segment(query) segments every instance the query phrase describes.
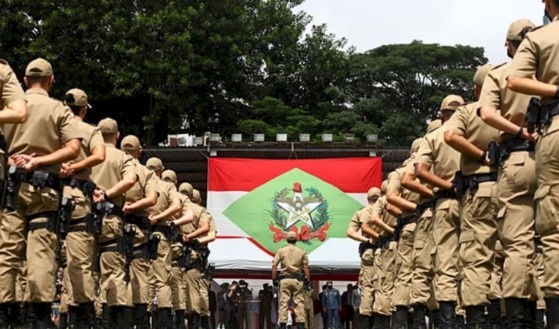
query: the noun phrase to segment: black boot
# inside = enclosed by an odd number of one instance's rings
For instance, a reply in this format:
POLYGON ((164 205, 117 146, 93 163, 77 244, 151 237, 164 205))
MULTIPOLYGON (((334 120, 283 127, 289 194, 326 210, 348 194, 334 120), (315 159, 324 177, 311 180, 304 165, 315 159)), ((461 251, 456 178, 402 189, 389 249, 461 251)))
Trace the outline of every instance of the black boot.
POLYGON ((526 324, 525 328, 530 329, 535 329, 536 327, 536 321, 537 303, 538 302, 526 299, 524 301, 524 310, 526 317, 525 324, 526 324))
POLYGON ((374 313, 373 318, 374 316, 374 324, 372 328, 375 329, 390 329, 390 316, 382 315, 383 314, 374 313))
POLYGON ((540 309, 536 310, 534 320, 534 328, 537 329, 544 329, 545 327, 545 323, 544 319, 545 315, 545 310, 538 310, 540 309))
POLYGON ((136 327, 138 329, 149 329, 150 327, 149 318, 147 310, 147 304, 136 304, 134 308, 133 323, 136 327))
POLYGON ((67 329, 69 328, 68 323, 68 313, 60 313, 59 318, 59 324, 58 328, 61 329, 67 329))
MULTIPOLYGON (((492 299, 494 300, 490 300, 490 304, 488 305, 487 306, 487 321, 491 326, 492 324, 492 328, 497 329, 502 328, 503 323, 502 319, 501 304, 501 300, 499 299, 492 299)), ((507 313, 508 315, 508 311, 507 309, 507 313)))
POLYGON ((457 315, 456 317, 455 326, 457 329, 461 329, 465 328, 465 320, 464 316, 460 315, 457 315))
POLYGON ((524 299, 516 298, 506 298, 505 301, 506 310, 507 318, 507 328, 512 329, 524 329, 528 328, 528 324, 526 320, 527 320, 526 311, 524 307, 526 301, 524 299))
POLYGON ((408 311, 407 307, 403 306, 397 306, 392 318, 392 328, 395 329, 407 329, 408 315, 408 311))
POLYGON ((112 316, 111 312, 112 310, 113 309, 106 304, 102 304, 102 328, 105 329, 110 329, 114 328, 115 323, 111 321, 112 316))
MULTIPOLYGON (((209 324, 210 326, 209 320, 209 316, 201 316, 200 321, 200 323, 201 329, 209 329, 209 324)), ((299 327, 301 324, 303 327, 302 329, 304 329, 304 324, 305 323, 300 323, 297 326, 299 327)))
POLYGON ((133 317, 134 309, 133 307, 123 307, 122 312, 122 327, 120 325, 119 328, 133 328, 132 327, 132 321, 133 317))
POLYGON ((480 329, 485 328, 486 323, 485 314, 485 306, 465 306, 466 316, 466 327, 464 328, 471 329, 480 329))
POLYGON ((305 327, 304 323, 297 323, 296 325, 296 329, 305 329, 305 327))
POLYGON ((68 308, 68 327, 71 329, 80 329, 83 328, 79 326, 79 317, 82 310, 77 306, 73 306, 69 305, 68 308))
POLYGON ((413 323, 412 328, 415 329, 427 329, 425 318, 426 314, 426 306, 422 304, 414 304, 413 307, 413 323))
POLYGON ((547 298, 545 299, 546 303, 546 309, 547 325, 547 329, 559 329, 559 298, 547 298))
POLYGON ((455 302, 448 301, 444 301, 439 303, 439 310, 440 324, 441 322, 440 329, 454 329, 456 323, 455 302))
POLYGON ((192 329, 199 329, 200 323, 200 315, 195 313, 191 313, 189 317, 189 322, 191 322, 192 323, 188 326, 192 329))
POLYGON ((371 329, 371 321, 372 317, 367 315, 359 315, 357 318, 357 324, 356 328, 359 329, 371 329))
POLYGON ((169 308, 161 308, 158 310, 159 324, 160 324, 159 328, 166 329, 171 329, 173 328, 172 319, 171 309, 169 308))
POLYGON ((7 303, 4 303, 0 304, 0 329, 5 329, 9 328, 10 322, 10 312, 9 305, 11 305, 7 303))
POLYGON ((51 318, 52 307, 52 303, 32 303, 31 306, 33 308, 36 315, 36 319, 34 323, 34 329, 50 329, 55 328, 51 318))
POLYGON ((175 329, 186 329, 185 318, 185 310, 176 310, 175 313, 174 324, 175 322, 175 329))
POLYGON ((432 328, 436 329, 440 329, 441 328, 440 311, 441 310, 431 310, 430 313, 429 322, 430 322, 429 326, 432 328))

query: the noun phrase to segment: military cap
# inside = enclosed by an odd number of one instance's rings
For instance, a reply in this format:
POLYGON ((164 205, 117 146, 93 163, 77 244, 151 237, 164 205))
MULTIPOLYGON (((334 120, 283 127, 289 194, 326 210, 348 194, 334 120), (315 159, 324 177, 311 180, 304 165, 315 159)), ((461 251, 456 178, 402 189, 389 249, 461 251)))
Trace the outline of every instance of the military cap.
POLYGON ((291 231, 290 230, 287 234, 287 239, 288 241, 292 241, 297 239, 297 234, 295 232, 291 231))
POLYGON ((42 58, 37 58, 29 63, 25 71, 25 76, 30 76, 45 77, 52 76, 53 74, 53 70, 51 65, 49 62, 42 58))
POLYGON ((163 169, 163 165, 162 160, 156 157, 152 157, 148 159, 145 166, 151 170, 158 171, 163 169))
POLYGON ((121 149, 130 150, 137 150, 141 148, 140 142, 138 138, 136 136, 132 135, 128 135, 122 139, 121 144, 120 142, 121 149))
POLYGON ((475 84, 476 85, 481 87, 488 73, 493 69, 493 65, 489 64, 485 64, 485 65, 478 67, 474 76, 473 80, 475 84))
POLYGON ((201 195, 199 190, 195 189, 194 189, 192 193, 192 202, 197 203, 199 203, 201 200, 201 195))
POLYGON ((184 182, 180 184, 178 190, 179 192, 191 196, 193 195, 193 187, 190 183, 184 182))
POLYGON ((378 197, 380 197, 381 193, 381 191, 380 189, 376 187, 373 187, 368 190, 367 198, 371 198, 375 196, 378 197))
POLYGON ((177 180, 177 176, 175 172, 172 170, 169 169, 162 172, 162 179, 165 181, 172 182, 170 183, 176 184, 177 180))
POLYGON ((464 102, 463 98, 457 95, 449 95, 445 97, 441 103, 440 108, 441 111, 448 110, 452 110, 452 111, 456 110, 456 108, 464 104, 464 102))
POLYGON ((535 24, 533 23, 528 19, 519 19, 515 21, 510 25, 510 26, 507 33, 507 40, 523 41, 524 35, 535 27, 535 24))
POLYGON ((91 108, 90 104, 88 102, 88 97, 86 93, 82 90, 77 88, 73 88, 75 89, 68 90, 65 95, 64 100, 65 104, 69 106, 79 106, 77 107, 87 106, 91 108))
POLYGON ((98 127, 103 134, 113 134, 118 132, 118 125, 116 121, 114 119, 110 118, 105 118, 98 122, 98 127))

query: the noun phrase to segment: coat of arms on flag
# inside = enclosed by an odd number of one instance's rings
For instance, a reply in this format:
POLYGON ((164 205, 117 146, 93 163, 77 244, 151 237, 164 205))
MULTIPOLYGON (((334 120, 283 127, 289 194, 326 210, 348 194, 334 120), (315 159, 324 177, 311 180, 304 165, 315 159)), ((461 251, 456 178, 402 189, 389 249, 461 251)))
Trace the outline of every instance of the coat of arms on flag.
POLYGON ((371 186, 380 186, 382 178, 382 161, 377 158, 359 158, 304 160, 276 160, 211 158, 209 162, 208 208, 213 214, 219 229, 219 236, 248 237, 272 255, 284 244, 288 231, 295 232, 300 242, 299 246, 308 252, 312 251, 330 238, 343 238, 349 221, 354 212, 366 204, 366 193, 371 186))

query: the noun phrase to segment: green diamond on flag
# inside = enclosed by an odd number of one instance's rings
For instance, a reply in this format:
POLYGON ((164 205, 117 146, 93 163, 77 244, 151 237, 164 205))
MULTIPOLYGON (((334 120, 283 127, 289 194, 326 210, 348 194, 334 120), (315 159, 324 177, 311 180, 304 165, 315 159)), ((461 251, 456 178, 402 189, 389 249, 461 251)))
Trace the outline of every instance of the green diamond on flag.
MULTIPOLYGON (((382 179, 382 162, 380 158, 347 158, 300 160, 278 160, 223 158, 210 158, 208 172, 208 209, 215 219, 218 233, 218 239, 245 238, 251 241, 255 248, 262 250, 269 254, 274 254, 278 249, 286 244, 286 236, 289 231, 297 232, 298 246, 310 253, 322 244, 329 245, 328 250, 333 247, 328 242, 330 238, 344 238, 349 221, 355 211, 366 205, 366 194, 369 188, 375 186, 379 187, 382 179)), ((248 250, 231 250, 232 253, 248 253, 248 250)))
POLYGON ((253 190, 229 206, 223 213, 227 217, 236 224, 268 250, 275 252, 286 243, 277 243, 284 240, 287 231, 294 231, 298 233, 298 239, 303 242, 298 245, 309 253, 329 237, 344 237, 351 214, 364 206, 334 186, 299 169, 295 168, 273 179, 253 190))

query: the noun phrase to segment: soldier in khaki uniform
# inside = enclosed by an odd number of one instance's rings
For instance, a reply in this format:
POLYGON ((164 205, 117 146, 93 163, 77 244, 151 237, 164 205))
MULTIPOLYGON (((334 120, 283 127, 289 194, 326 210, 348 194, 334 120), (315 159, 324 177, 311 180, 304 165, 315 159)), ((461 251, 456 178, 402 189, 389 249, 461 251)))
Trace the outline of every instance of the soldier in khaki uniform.
POLYGON ((389 179, 387 187, 387 199, 389 203, 398 208, 393 214, 398 215, 398 222, 395 239, 399 242, 396 257, 396 274, 395 287, 392 301, 392 305, 395 309, 393 316, 393 328, 398 329, 407 328, 408 310, 410 306, 413 255, 414 237, 414 233, 416 226, 415 219, 416 217, 415 212, 417 204, 419 201, 419 194, 404 188, 401 182, 402 178, 405 173, 413 173, 413 167, 414 155, 422 139, 417 139, 412 143, 411 156, 403 163, 401 167, 396 169, 389 179))
MULTIPOLYGON (((6 61, 0 59, 0 109, 5 109, 0 112, 0 123, 10 123, 14 124, 26 122, 28 113, 27 104, 25 100, 25 95, 15 74, 6 61)), ((4 164, 5 158, 0 163, 0 173, 2 178, 5 171, 4 164)), ((6 149, 6 145, 0 145, 2 149, 2 157, 6 149)))
MULTIPOLYGON (((536 231, 541 237, 544 262, 544 281, 542 287, 546 301, 548 328, 559 328, 559 224, 557 199, 559 195, 558 153, 559 145, 557 134, 559 126, 557 100, 559 96, 559 75, 557 71, 557 64, 559 60, 559 43, 556 37, 559 32, 559 0, 544 0, 546 17, 552 22, 527 34, 514 56, 510 70, 507 72, 508 86, 511 90, 525 94, 540 96, 542 109, 540 114, 539 131, 540 135, 535 152, 535 164, 537 179, 537 189, 535 193, 536 209, 536 231)), ((524 138, 531 139, 528 134, 522 133, 524 138)))
POLYGON ((95 184, 91 179, 91 168, 101 163, 105 160, 106 149, 102 135, 98 128, 83 122, 89 108, 87 96, 83 90, 77 89, 70 89, 65 96, 65 103, 73 113, 76 124, 82 133, 80 153, 76 159, 62 165, 61 175, 64 183, 64 198, 70 202, 73 210, 69 215, 68 231, 66 238, 66 251, 67 267, 65 273, 66 290, 72 293, 68 295, 68 304, 69 326, 80 328, 88 327, 95 325, 95 317, 94 302, 96 295, 92 269, 96 254, 96 239, 91 207, 92 195, 95 184))
MULTIPOLYGON (((10 324, 10 312, 12 319, 19 310, 19 306, 16 302, 16 278, 22 260, 26 259, 28 265, 26 278, 27 284, 25 300, 29 302, 32 315, 27 320, 30 325, 47 326, 51 321, 50 314, 51 304, 55 296, 54 284, 58 265, 55 260, 55 252, 58 232, 54 232, 54 224, 62 190, 59 176, 61 163, 75 158, 79 154, 81 134, 71 117, 71 113, 65 109, 61 102, 51 99, 48 94, 54 81, 52 66, 45 59, 36 59, 27 65, 25 81, 27 87, 26 96, 30 119, 21 124, 4 124, 3 129, 8 147, 8 164, 17 166, 16 173, 6 178, 14 184, 14 191, 8 193, 0 227, 0 282, 3 288, 0 293, 0 326, 4 327, 10 324)), ((15 111, 1 111, 6 116, 15 111)))
POLYGON ((346 236, 354 240, 360 242, 359 249, 361 257, 361 263, 359 275, 359 282, 361 290, 361 302, 359 310, 359 319, 358 323, 361 329, 368 329, 372 327, 373 305, 374 296, 373 293, 374 266, 373 257, 374 259, 375 246, 374 242, 378 236, 378 232, 373 232, 373 236, 365 234, 362 228, 369 223, 372 212, 373 205, 380 196, 380 190, 375 187, 368 190, 367 198, 368 204, 354 214, 349 223, 346 236))
MULTIPOLYGON (((434 278, 435 298, 439 304, 441 328, 455 328, 455 311, 457 299, 458 253, 458 240, 460 232, 460 220, 459 216, 460 208, 456 195, 452 190, 452 184, 455 174, 459 168, 459 153, 447 145, 444 141, 444 129, 437 129, 425 136, 424 141, 420 146, 416 156, 415 173, 422 181, 438 189, 434 194, 435 201, 432 228, 433 240, 435 248, 435 256, 433 261, 434 269, 434 278)), ((458 106, 463 105, 464 101, 460 96, 450 95, 444 98, 440 107, 443 122, 448 121, 458 106)))
MULTIPOLYGON (((498 131, 484 123, 478 115, 479 101, 458 108, 453 116, 445 124, 444 128, 445 132, 444 139, 453 148, 461 153, 460 167, 463 178, 463 188, 457 194, 463 194, 461 202, 461 232, 459 240, 460 248, 459 252, 463 276, 460 287, 464 306, 466 311, 466 320, 469 328, 475 328, 486 325, 485 308, 488 303, 488 296, 493 265, 495 245, 497 237, 494 206, 491 197, 497 176, 496 172, 489 165, 487 150, 489 143, 498 139, 498 131)), ((486 65, 479 68, 474 77, 474 92, 479 97, 485 77, 493 66, 486 65)))
POLYGON ((149 303, 149 291, 148 276, 151 263, 149 251, 149 243, 154 243, 150 238, 151 229, 150 226, 148 208, 156 204, 159 193, 158 190, 158 179, 153 172, 141 164, 138 160, 141 155, 141 145, 139 140, 136 136, 128 135, 122 139, 120 145, 122 150, 134 158, 138 180, 134 186, 125 193, 125 203, 123 209, 125 215, 124 222, 125 220, 126 229, 135 231, 133 244, 134 248, 134 258, 131 262, 130 267, 130 290, 131 295, 128 301, 128 305, 134 305, 134 309, 133 324, 139 329, 145 329, 149 328, 149 320, 147 312, 147 307, 149 303))
POLYGON ((115 147, 120 134, 118 128, 117 122, 109 117, 99 121, 98 126, 102 133, 106 148, 106 158, 104 162, 94 167, 91 176, 92 180, 98 185, 94 193, 93 200, 102 210, 102 224, 101 233, 98 238, 99 254, 101 295, 106 306, 103 315, 106 327, 116 326, 120 328, 130 325, 131 315, 127 310, 128 269, 125 268, 125 255, 122 247, 124 243, 123 220, 124 214, 122 210, 125 203, 124 194, 135 185, 138 179, 137 171, 132 157, 115 147))
POLYGON ((373 269, 374 275, 374 284, 373 291, 374 295, 373 310, 373 329, 386 329, 390 328, 391 302, 394 286, 394 274, 395 256, 394 251, 396 247, 396 242, 390 242, 390 232, 382 228, 382 224, 390 228, 396 224, 396 218, 389 213, 386 209, 387 204, 386 197, 386 189, 388 182, 386 179, 381 186, 381 195, 372 206, 372 213, 369 219, 373 224, 379 228, 379 236, 375 242, 374 261, 373 269))
MULTIPOLYGON (((153 284, 158 303, 158 323, 156 325, 161 328, 168 328, 172 326, 172 317, 171 310, 172 306, 171 281, 171 230, 168 224, 172 218, 181 208, 181 200, 175 187, 172 183, 166 182, 160 179, 158 183, 159 195, 157 202, 153 207, 149 208, 150 220, 154 234, 159 237, 159 242, 157 250, 157 259, 152 262, 152 274, 150 280, 153 284)), ((158 158, 152 157, 146 161, 147 168, 154 171, 156 175, 160 178, 164 169, 162 161, 158 158)))
MULTIPOLYGON (((480 98, 482 119, 487 123, 502 131, 510 131, 520 127, 511 134, 503 132, 499 141, 500 147, 507 153, 499 162, 499 175, 497 185, 498 208, 497 227, 506 255, 502 280, 502 294, 506 304, 507 316, 512 328, 520 328, 532 322, 536 311, 536 296, 532 294, 535 283, 533 260, 535 256, 534 227, 535 207, 533 201, 533 196, 536 189, 535 163, 534 156, 535 147, 533 142, 522 138, 529 135, 526 128, 525 116, 530 100, 530 96, 517 93, 507 89, 506 80, 511 64, 507 63, 497 67, 488 74, 480 98)), ((526 33, 535 27, 528 19, 521 19, 512 23, 507 33, 507 51, 510 57, 513 57, 526 33)))
POLYGON ((295 245, 297 240, 297 236, 295 232, 290 231, 287 235, 287 245, 279 249, 275 255, 272 265, 272 278, 276 287, 279 282, 279 308, 278 313, 280 329, 285 329, 288 318, 288 308, 290 299, 294 301, 295 316, 298 322, 296 323, 297 329, 304 329, 304 296, 303 279, 310 280, 310 276, 307 253, 295 245), (282 269, 278 277, 278 265, 282 269))
MULTIPOLYGON (((204 328, 208 328, 209 322, 209 303, 206 284, 202 274, 202 262, 201 253, 206 246, 200 240, 206 237, 210 229, 211 216, 204 208, 192 202, 185 202, 183 209, 183 217, 174 221, 176 226, 180 226, 183 233, 183 242, 196 245, 190 249, 190 263, 185 265, 187 266, 185 274, 186 285, 187 307, 189 314, 189 322, 196 328, 200 325, 204 328)), ((179 190, 187 195, 189 199, 192 197, 193 190, 191 185, 184 183, 179 186, 179 190)))

